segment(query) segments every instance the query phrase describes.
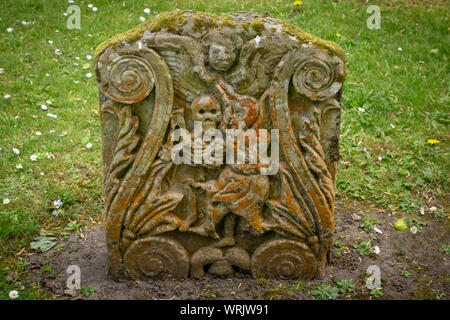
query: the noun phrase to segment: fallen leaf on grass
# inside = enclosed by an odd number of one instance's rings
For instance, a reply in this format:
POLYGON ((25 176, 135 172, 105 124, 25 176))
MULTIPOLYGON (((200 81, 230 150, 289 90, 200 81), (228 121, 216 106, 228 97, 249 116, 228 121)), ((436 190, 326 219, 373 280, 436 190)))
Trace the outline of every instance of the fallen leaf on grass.
POLYGON ((55 238, 53 237, 39 236, 41 237, 36 237, 33 242, 30 243, 31 249, 41 252, 45 252, 49 250, 55 246, 56 244, 55 238))

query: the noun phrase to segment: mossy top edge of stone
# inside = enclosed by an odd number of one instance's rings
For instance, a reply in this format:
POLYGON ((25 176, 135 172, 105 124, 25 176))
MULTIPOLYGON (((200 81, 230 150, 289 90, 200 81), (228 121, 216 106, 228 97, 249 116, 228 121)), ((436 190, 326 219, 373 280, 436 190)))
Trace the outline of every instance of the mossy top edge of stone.
POLYGON ((109 47, 122 43, 124 41, 131 43, 136 41, 142 38, 145 31, 156 32, 166 29, 169 32, 177 34, 188 22, 188 17, 193 21, 194 27, 201 28, 214 29, 226 27, 233 29, 240 26, 245 29, 251 29, 257 32, 261 31, 265 29, 264 25, 270 18, 270 22, 275 22, 280 25, 283 32, 296 38, 301 43, 310 43, 316 47, 329 50, 331 54, 338 56, 343 61, 345 61, 345 56, 341 47, 336 42, 325 40, 308 33, 289 23, 266 15, 248 12, 243 12, 229 13, 219 16, 210 13, 187 10, 178 10, 176 11, 160 13, 151 19, 123 33, 121 33, 103 42, 96 48, 95 53, 94 62, 96 62, 101 53, 109 47), (235 17, 240 14, 250 14, 252 19, 248 22, 236 22, 235 17))

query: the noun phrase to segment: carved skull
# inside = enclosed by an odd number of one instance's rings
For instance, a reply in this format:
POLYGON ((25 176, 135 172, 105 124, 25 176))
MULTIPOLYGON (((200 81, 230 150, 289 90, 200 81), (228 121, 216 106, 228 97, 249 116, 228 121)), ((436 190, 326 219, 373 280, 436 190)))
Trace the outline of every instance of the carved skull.
POLYGON ((220 123, 222 118, 222 114, 221 107, 217 101, 210 95, 206 94, 198 97, 191 103, 192 119, 195 121, 202 121, 203 132, 211 128, 217 128, 220 123))

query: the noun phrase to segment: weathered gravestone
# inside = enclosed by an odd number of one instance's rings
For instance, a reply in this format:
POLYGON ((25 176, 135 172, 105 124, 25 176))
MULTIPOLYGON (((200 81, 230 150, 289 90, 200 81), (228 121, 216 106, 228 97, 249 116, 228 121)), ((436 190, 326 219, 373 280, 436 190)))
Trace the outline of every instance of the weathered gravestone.
POLYGON ((103 146, 106 228, 109 271, 115 277, 147 278, 152 277, 199 277, 205 274, 230 275, 236 270, 250 272, 255 277, 262 276, 279 278, 322 277, 330 254, 334 224, 335 181, 340 117, 340 100, 345 73, 343 52, 335 43, 322 40, 280 20, 253 13, 231 13, 220 17, 194 11, 176 11, 158 15, 151 20, 100 45, 97 50, 95 67, 99 88, 103 146), (231 129, 243 130, 250 140, 241 144, 230 135, 231 129), (234 160, 234 153, 250 156, 243 161, 234 160), (206 150, 218 161, 208 161, 206 150), (208 138, 207 134, 212 128, 216 134, 208 138), (214 149, 219 144, 226 147, 214 149))

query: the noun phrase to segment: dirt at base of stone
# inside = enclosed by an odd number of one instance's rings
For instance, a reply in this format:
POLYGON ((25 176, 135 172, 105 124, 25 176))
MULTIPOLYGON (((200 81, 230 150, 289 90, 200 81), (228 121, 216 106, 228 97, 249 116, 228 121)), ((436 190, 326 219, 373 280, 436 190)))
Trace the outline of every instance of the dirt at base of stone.
POLYGON ((380 266, 383 295, 377 299, 450 299, 450 279, 448 263, 449 254, 444 254, 441 250, 442 245, 450 243, 449 225, 448 218, 443 221, 431 216, 420 216, 421 221, 425 223, 421 231, 414 234, 409 231, 395 231, 394 224, 399 217, 386 212, 373 208, 363 212, 377 220, 376 226, 383 234, 374 230, 366 231, 361 228, 363 215, 355 204, 338 202, 336 206, 336 226, 332 258, 325 279, 308 281, 260 279, 253 279, 250 274, 237 273, 234 278, 221 278, 208 275, 200 279, 179 279, 139 281, 124 280, 115 281, 107 274, 106 257, 106 248, 103 228, 85 229, 82 234, 73 234, 64 242, 64 249, 58 252, 53 249, 49 252, 33 255, 28 258, 31 277, 34 282, 40 282, 43 288, 52 292, 57 299, 234 299, 314 299, 310 292, 320 284, 336 286, 336 281, 345 279, 355 281, 355 292, 340 295, 337 299, 374 299, 366 287, 367 269, 370 265, 380 266), (81 286, 85 290, 67 290, 66 283, 68 277, 67 268, 71 265, 79 266, 81 273, 81 286), (353 247, 362 241, 369 242, 371 247, 378 246, 380 250, 379 254, 362 255, 353 247), (42 267, 47 264, 51 267, 51 272, 44 272, 42 267))

